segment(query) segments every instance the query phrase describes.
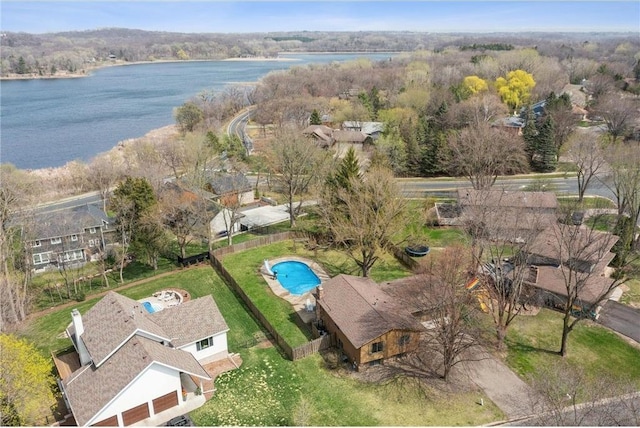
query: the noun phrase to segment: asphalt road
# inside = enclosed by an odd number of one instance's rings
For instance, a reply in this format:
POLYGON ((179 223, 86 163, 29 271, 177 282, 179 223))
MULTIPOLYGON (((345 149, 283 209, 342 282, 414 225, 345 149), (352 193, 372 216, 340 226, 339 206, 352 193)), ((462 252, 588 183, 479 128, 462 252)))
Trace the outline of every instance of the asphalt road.
POLYGON ((609 299, 603 306, 600 312, 597 322, 640 343, 640 309, 631 307, 609 299))

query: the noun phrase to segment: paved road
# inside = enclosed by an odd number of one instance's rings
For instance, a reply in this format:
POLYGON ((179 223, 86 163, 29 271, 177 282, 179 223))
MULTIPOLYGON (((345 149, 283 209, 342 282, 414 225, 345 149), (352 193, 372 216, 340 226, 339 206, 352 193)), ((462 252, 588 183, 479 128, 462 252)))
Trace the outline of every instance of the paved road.
MULTIPOLYGON (((471 188, 469 180, 432 179, 408 178, 410 179, 401 179, 397 181, 405 195, 409 197, 424 197, 430 194, 436 194, 448 192, 454 192, 459 188, 471 188)), ((574 194, 578 193, 577 179, 571 175, 566 178, 550 178, 541 180, 549 189, 557 193, 574 194)), ((507 177, 503 178, 499 178, 493 188, 512 190, 520 190, 533 184, 540 183, 540 179, 528 178, 514 178, 507 177)), ((594 181, 588 188, 586 194, 593 196, 600 196, 615 200, 614 196, 610 189, 600 179, 594 181)))
POLYGON ((569 406, 560 411, 542 413, 514 421, 510 421, 499 425, 506 426, 640 426, 640 393, 634 393, 590 403, 579 404, 575 406, 569 406))
POLYGON ((601 324, 634 340, 640 344, 640 309, 631 307, 609 299, 603 306, 597 321, 601 324))

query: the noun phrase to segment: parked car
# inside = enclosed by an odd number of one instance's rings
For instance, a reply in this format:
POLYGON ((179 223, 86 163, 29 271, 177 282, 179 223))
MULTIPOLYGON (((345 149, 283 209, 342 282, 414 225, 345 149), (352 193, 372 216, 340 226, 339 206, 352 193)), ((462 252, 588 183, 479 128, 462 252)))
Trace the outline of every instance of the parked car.
POLYGON ((186 415, 180 415, 182 416, 175 417, 168 421, 165 425, 166 426, 194 426, 194 424, 192 420, 186 415))

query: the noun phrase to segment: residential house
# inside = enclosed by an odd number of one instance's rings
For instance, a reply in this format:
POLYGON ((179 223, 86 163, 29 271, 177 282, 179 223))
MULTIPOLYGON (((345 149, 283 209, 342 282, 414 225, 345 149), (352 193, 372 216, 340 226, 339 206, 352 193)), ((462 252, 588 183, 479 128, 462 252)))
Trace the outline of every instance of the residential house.
POLYGON ((371 279, 347 275, 338 275, 318 287, 315 291, 317 326, 331 335, 334 342, 347 360, 358 370, 371 366, 381 364, 386 360, 413 351, 417 348, 421 332, 426 330, 411 313, 400 305, 371 279))
POLYGON ((616 255, 610 251, 619 238, 611 233, 595 231, 585 226, 576 226, 557 223, 542 231, 526 250, 527 262, 529 266, 529 272, 524 282, 532 291, 535 300, 551 307, 562 306, 567 298, 567 284, 578 290, 576 306, 583 309, 595 307, 594 313, 598 312, 598 300, 605 295, 613 283, 608 266, 616 255))
POLYGON ((32 252, 33 269, 37 271, 59 268, 61 265, 76 266, 98 259, 109 243, 112 243, 115 229, 110 218, 96 205, 87 204, 51 212, 38 213, 34 216, 32 227, 25 228, 30 239, 28 243, 32 252))
POLYGON ((234 204, 244 205, 253 202, 254 198, 254 190, 244 174, 238 172, 229 174, 218 174, 210 179, 206 184, 205 189, 213 194, 212 200, 223 205, 236 205, 234 204))
POLYGON ((345 121, 342 125, 343 130, 357 131, 365 134, 370 137, 374 141, 378 139, 382 134, 384 130, 384 122, 354 121, 345 121))
POLYGON ((535 233, 557 222, 557 213, 558 203, 554 192, 538 192, 510 191, 498 189, 483 190, 467 189, 458 189, 456 204, 436 204, 436 210, 439 224, 448 225, 483 224, 489 234, 501 235, 494 238, 518 240, 525 240, 529 238, 535 233))
POLYGON ((302 131, 303 135, 313 139, 317 142, 320 147, 327 148, 332 147, 335 141, 332 136, 334 130, 326 125, 310 125, 302 131))
POLYGON ((60 383, 65 401, 79 426, 127 426, 144 420, 176 406, 182 406, 187 411, 204 404, 204 395, 196 393, 198 388, 202 392, 202 380, 212 380, 202 365, 227 357, 227 325, 214 300, 210 295, 150 313, 141 303, 113 292, 110 292, 83 315, 77 310, 72 310, 72 322, 67 331, 77 353, 74 368, 66 368, 55 360, 62 378, 60 383))

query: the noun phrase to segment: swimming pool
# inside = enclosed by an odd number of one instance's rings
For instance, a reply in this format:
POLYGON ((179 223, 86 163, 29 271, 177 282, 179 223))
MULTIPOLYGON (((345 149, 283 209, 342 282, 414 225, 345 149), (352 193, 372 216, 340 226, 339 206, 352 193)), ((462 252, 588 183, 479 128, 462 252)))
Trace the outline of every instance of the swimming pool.
POLYGON ((286 261, 275 264, 270 268, 274 272, 279 283, 292 294, 297 295, 301 295, 318 286, 321 282, 319 278, 307 264, 297 261, 286 261))
POLYGON ((148 301, 143 301, 142 304, 149 314, 162 310, 162 308, 158 307, 155 305, 148 301))

